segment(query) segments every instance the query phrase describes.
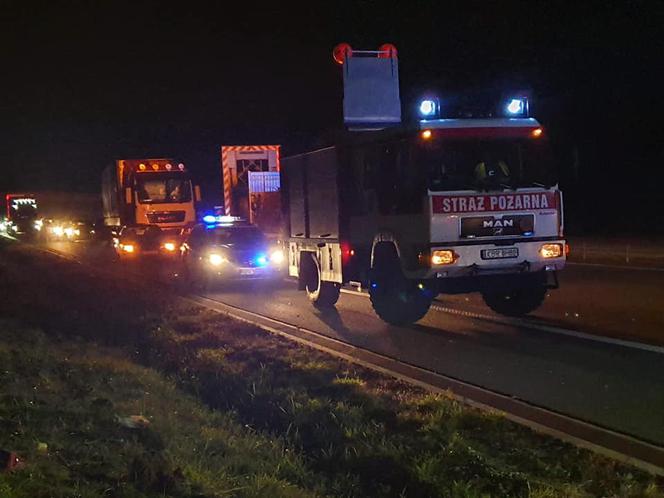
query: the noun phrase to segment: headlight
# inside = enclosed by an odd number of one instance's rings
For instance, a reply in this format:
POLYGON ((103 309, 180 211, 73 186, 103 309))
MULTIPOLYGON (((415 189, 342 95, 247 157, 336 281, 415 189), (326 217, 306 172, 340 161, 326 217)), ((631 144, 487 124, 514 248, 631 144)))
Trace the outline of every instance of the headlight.
POLYGON ((208 258, 210 263, 211 264, 215 266, 219 266, 225 262, 227 261, 227 259, 221 255, 217 254, 210 254, 208 258))
POLYGON ((64 232, 67 237, 72 237, 74 234, 74 229, 70 227, 68 227, 64 229, 64 232))
POLYGON ((455 262, 455 255, 454 251, 450 250, 436 250, 432 252, 431 261, 432 265, 444 265, 451 264, 455 262))
POLYGON ((63 236, 65 232, 64 228, 61 226, 53 226, 51 230, 54 235, 59 236, 63 236))
POLYGON ((279 264, 283 263, 285 258, 284 253, 281 249, 275 249, 270 255, 270 261, 275 264, 279 264))
POLYGON ((548 244, 543 244, 540 250, 541 256, 546 259, 551 258, 555 258, 563 256, 563 249, 562 244, 554 243, 550 243, 548 244))
POLYGON ((163 246, 166 251, 173 252, 176 250, 176 244, 172 242, 167 242, 163 244, 163 246))
POLYGON ((120 244, 119 246, 121 249, 122 250, 127 253, 133 253, 135 249, 134 245, 130 244, 120 244))

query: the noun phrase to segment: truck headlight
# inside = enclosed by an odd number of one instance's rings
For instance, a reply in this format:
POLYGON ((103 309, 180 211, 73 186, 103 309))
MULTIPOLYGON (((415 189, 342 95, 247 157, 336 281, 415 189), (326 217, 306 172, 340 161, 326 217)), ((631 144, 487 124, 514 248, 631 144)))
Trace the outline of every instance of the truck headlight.
POLYGON ((214 254, 214 253, 209 255, 208 259, 210 263, 214 266, 219 266, 228 260, 220 254, 214 254))
POLYGON ((558 243, 548 243, 542 245, 540 251, 541 256, 546 259, 553 258, 557 258, 563 256, 563 245, 558 243))
POLYGON ((174 252, 176 249, 176 244, 173 242, 167 242, 163 244, 164 249, 169 252, 174 252))
POLYGON ((283 250, 279 249, 275 249, 277 250, 272 251, 270 255, 270 261, 275 264, 281 264, 284 262, 285 258, 283 250))
POLYGON ((436 250, 432 252, 431 261, 432 265, 442 265, 453 264, 456 258, 456 254, 451 250, 436 250))
POLYGON ((128 253, 132 253, 136 250, 135 249, 134 245, 130 244, 120 244, 119 246, 124 252, 128 253))

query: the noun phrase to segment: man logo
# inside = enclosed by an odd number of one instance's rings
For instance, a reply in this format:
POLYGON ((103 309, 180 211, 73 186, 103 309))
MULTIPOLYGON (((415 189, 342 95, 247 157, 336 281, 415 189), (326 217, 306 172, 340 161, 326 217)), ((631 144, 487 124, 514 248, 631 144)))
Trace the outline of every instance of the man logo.
MULTIPOLYGON (((491 220, 483 220, 483 228, 488 228, 501 229, 500 231, 502 232, 502 228, 507 227, 514 227, 514 219, 493 219, 491 220)), ((495 229, 494 232, 495 234, 495 229)))

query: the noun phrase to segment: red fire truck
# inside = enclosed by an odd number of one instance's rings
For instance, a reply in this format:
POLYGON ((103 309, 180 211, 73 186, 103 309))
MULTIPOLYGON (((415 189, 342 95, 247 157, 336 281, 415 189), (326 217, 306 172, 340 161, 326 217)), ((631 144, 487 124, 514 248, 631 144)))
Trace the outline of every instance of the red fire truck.
POLYGON ((548 290, 557 287, 557 272, 565 266, 567 245, 563 235, 563 205, 545 130, 529 113, 527 97, 520 94, 502 99, 482 115, 470 115, 467 111, 446 106, 443 96, 428 96, 416 105, 419 118, 416 123, 400 124, 397 104, 386 111, 378 98, 373 109, 355 95, 366 82, 375 94, 389 95, 397 84, 396 50, 392 47, 374 52, 341 51, 345 82, 344 109, 347 124, 355 128, 330 147, 283 159, 282 166, 286 219, 288 223, 289 270, 316 305, 332 305, 337 301, 341 285, 354 282, 368 289, 374 310, 386 323, 408 324, 424 317, 436 295, 480 292, 488 306, 498 313, 514 316, 528 314, 542 303, 548 290), (353 81, 355 71, 364 82, 353 81), (370 81, 378 73, 378 81, 370 81))

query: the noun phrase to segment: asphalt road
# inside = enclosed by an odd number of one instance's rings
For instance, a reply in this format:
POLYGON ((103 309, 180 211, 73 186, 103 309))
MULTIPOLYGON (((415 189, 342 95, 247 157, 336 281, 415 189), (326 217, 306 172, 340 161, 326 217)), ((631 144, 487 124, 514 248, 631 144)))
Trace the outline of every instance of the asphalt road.
MULTIPOLYGON (((321 311, 311 306, 303 292, 297 291, 293 282, 287 281, 273 285, 256 282, 241 282, 208 292, 207 297, 310 329, 389 356, 544 407, 664 445, 664 353, 616 345, 555 333, 557 326, 594 334, 664 343, 664 272, 573 265, 561 275, 561 289, 551 292, 544 306, 528 320, 504 321, 485 307, 477 295, 442 297, 440 305, 460 313, 431 310, 423 320, 411 327, 390 327, 375 316, 366 296, 344 293, 334 310, 321 311), (481 314, 471 318, 461 313, 481 314), (538 326, 543 324, 549 326, 547 332, 538 326)), ((108 250, 85 243, 50 243, 50 247, 98 264, 109 264, 108 250)))

